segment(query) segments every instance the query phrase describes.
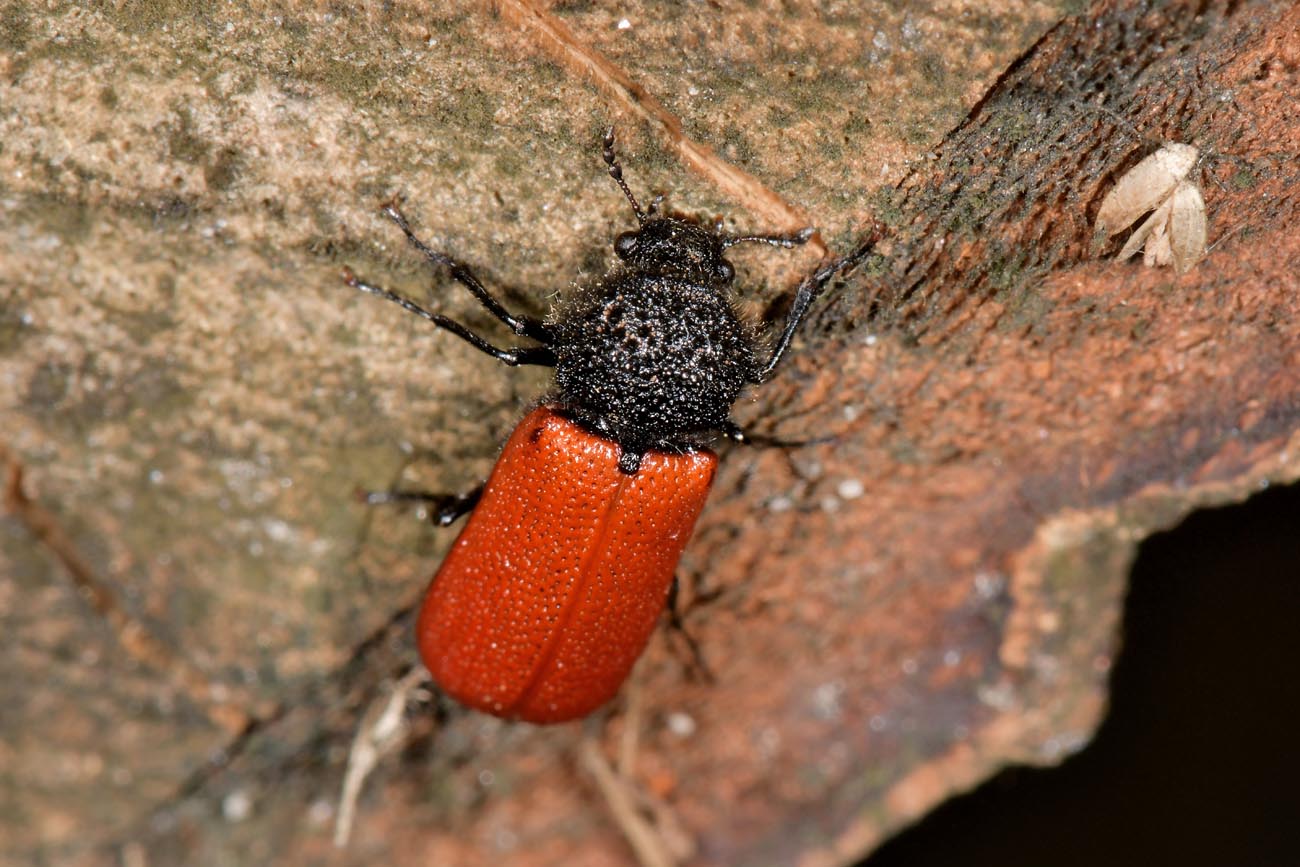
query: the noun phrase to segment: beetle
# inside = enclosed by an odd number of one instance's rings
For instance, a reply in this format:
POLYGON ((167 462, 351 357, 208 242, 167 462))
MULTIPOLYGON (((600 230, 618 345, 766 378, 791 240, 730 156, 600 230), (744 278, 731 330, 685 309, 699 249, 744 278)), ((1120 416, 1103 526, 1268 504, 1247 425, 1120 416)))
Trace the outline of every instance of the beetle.
POLYGON ((494 316, 530 345, 500 348, 467 327, 343 270, 347 285, 397 304, 506 364, 553 366, 555 389, 514 428, 485 484, 471 493, 450 496, 395 492, 368 496, 368 502, 430 500, 438 523, 446 526, 468 511, 471 515, 432 580, 417 619, 417 641, 421 657, 442 690, 462 704, 503 718, 552 724, 585 716, 612 699, 645 647, 673 586, 675 568, 709 492, 718 460, 708 443, 719 433, 736 442, 753 442, 729 417, 730 408, 744 388, 768 380, 835 267, 826 263, 800 284, 780 333, 765 358, 758 330, 738 314, 727 293, 736 273, 725 251, 742 242, 793 248, 813 236, 810 228, 791 234, 729 235, 686 218, 642 208, 623 178, 611 126, 604 135, 603 162, 635 213, 638 228, 619 234, 612 245, 621 262, 605 276, 557 306, 545 320, 512 314, 488 292, 467 266, 421 242, 394 202, 382 209, 434 268, 445 268, 494 316))

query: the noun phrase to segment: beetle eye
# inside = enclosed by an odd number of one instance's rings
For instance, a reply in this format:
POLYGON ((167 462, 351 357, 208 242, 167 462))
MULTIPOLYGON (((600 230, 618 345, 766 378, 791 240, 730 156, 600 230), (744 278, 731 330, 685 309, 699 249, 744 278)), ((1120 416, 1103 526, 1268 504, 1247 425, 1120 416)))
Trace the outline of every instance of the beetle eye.
POLYGON ((735 274, 733 266, 725 260, 721 260, 717 268, 717 274, 719 279, 724 283, 729 282, 733 279, 735 274))
POLYGON ((621 233, 615 240, 614 247, 616 254, 623 259, 627 259, 633 252, 636 248, 638 243, 638 233, 633 231, 621 233))

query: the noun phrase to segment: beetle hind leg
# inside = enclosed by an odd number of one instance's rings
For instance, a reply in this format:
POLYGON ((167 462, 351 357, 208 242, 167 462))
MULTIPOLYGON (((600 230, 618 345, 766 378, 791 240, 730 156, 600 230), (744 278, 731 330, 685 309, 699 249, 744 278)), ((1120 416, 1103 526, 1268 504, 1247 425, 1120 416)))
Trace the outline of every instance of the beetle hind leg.
POLYGON ((671 635, 679 636, 686 649, 687 655, 685 667, 689 677, 707 684, 715 683, 716 679, 706 661, 696 639, 686 628, 682 618, 679 596, 680 580, 674 575, 667 600, 668 627, 671 635))

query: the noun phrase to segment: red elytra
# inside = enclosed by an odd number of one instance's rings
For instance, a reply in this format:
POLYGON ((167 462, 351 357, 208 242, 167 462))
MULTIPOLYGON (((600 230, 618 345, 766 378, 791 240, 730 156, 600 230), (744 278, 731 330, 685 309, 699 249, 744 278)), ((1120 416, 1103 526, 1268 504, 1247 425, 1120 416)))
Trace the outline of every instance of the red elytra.
POLYGON ((538 723, 555 723, 582 717, 613 698, 643 650, 662 610, 679 560, 706 499, 715 474, 717 455, 704 449, 681 454, 647 451, 635 475, 619 472, 620 446, 582 428, 543 405, 524 418, 505 445, 478 503, 430 585, 416 630, 421 656, 441 689, 461 703, 494 715, 538 723))

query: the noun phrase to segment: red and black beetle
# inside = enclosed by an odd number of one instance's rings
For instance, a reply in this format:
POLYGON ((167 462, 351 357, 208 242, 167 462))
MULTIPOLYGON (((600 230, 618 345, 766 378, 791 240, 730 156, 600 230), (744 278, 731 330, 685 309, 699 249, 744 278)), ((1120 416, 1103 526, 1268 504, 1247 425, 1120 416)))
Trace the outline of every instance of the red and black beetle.
POLYGON ((545 321, 513 315, 494 299, 466 266, 422 243, 393 204, 383 210, 435 267, 445 267, 501 322, 536 345, 500 349, 464 326, 344 271, 348 285, 399 304, 508 365, 531 364, 555 367, 555 389, 515 428, 485 485, 473 493, 454 496, 392 493, 372 496, 372 502, 412 499, 433 500, 440 525, 473 512, 432 581, 418 619, 417 638, 422 658, 442 690, 463 704, 505 718, 548 724, 582 717, 612 699, 646 644, 671 588, 677 564, 710 489, 718 457, 705 446, 717 432, 741 443, 748 439, 728 415, 742 388, 768 379, 834 267, 826 266, 802 282, 774 347, 764 360, 756 330, 737 314, 726 291, 735 273, 723 253, 734 244, 754 242, 789 248, 809 240, 811 228, 792 235, 728 236, 679 217, 643 210, 623 179, 611 129, 605 134, 603 159, 634 210, 640 226, 618 236, 613 247, 623 264, 555 309, 545 321))

